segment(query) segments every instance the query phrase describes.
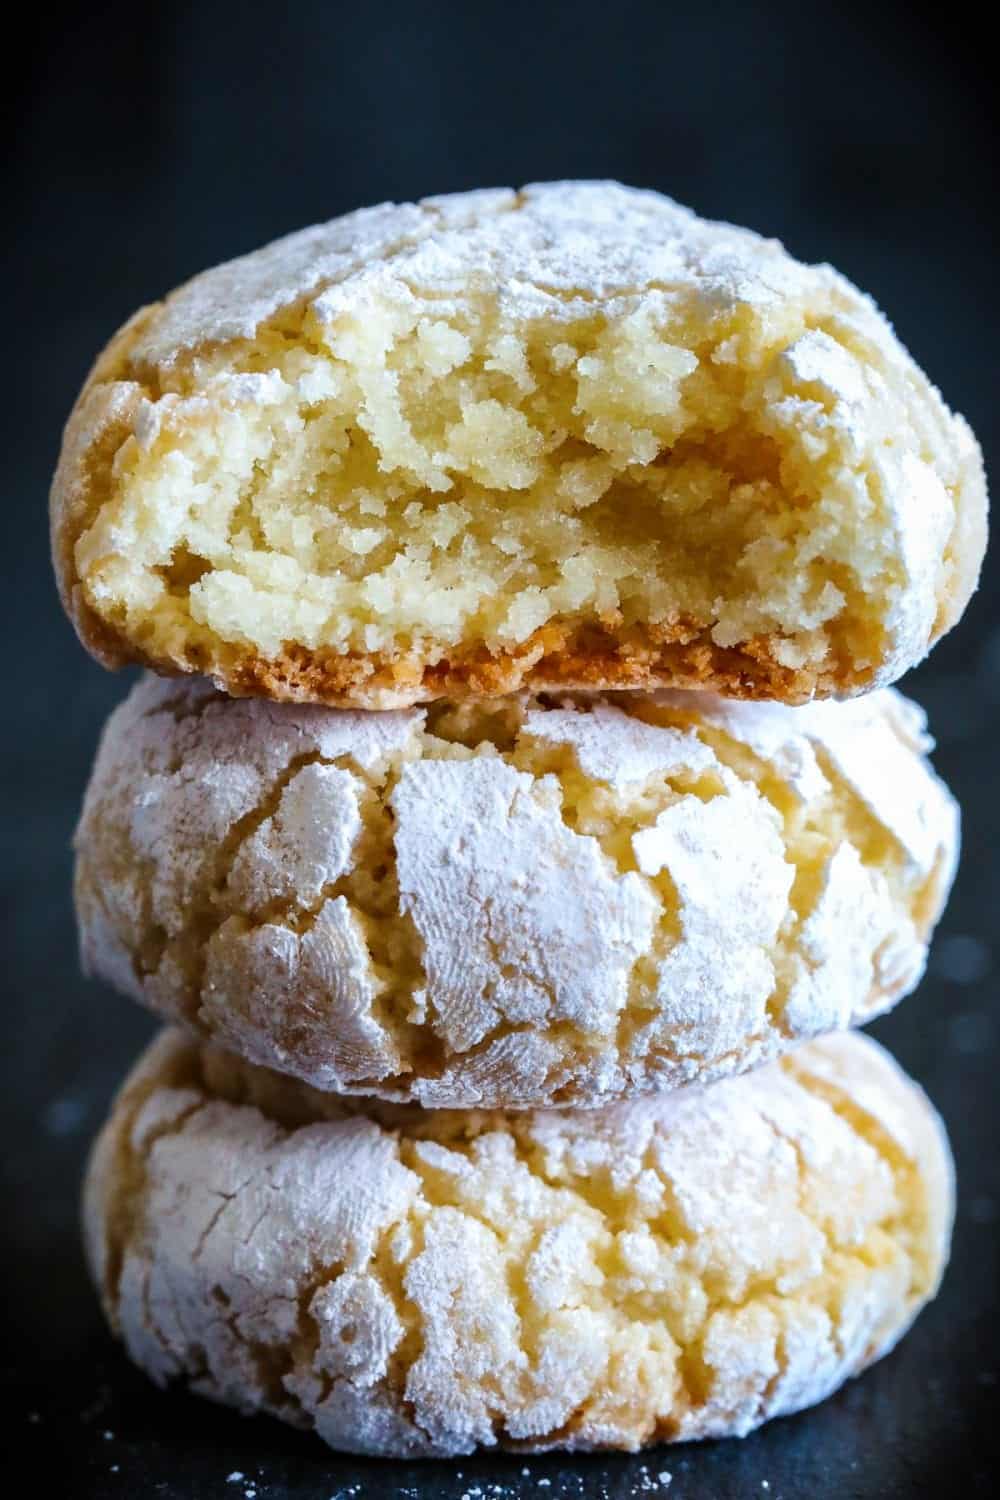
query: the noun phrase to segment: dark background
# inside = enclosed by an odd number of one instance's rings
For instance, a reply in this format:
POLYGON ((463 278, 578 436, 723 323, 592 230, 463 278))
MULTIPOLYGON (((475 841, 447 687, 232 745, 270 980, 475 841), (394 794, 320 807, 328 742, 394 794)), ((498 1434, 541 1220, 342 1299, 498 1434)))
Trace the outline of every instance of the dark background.
POLYGON ((23 1456, 39 1493, 83 1497, 330 1497, 507 1494, 632 1496, 672 1471, 671 1500, 991 1494, 1000 1425, 998 1084, 1000 1028, 994 1004, 998 880, 1000 644, 992 562, 964 623, 906 683, 931 712, 940 768, 965 805, 965 862, 922 990, 874 1029, 929 1089, 951 1128, 961 1181, 954 1259, 943 1293, 896 1353, 823 1407, 736 1442, 622 1459, 504 1461, 405 1466, 333 1458, 313 1440, 150 1388, 105 1335, 79 1258, 75 1202, 84 1152, 120 1076, 154 1025, 122 1000, 78 978, 69 889, 71 830, 102 719, 127 688, 84 657, 59 611, 47 561, 46 491, 64 419, 92 356, 126 314, 198 270, 304 224, 382 199, 566 176, 610 176, 666 191, 700 210, 778 235, 803 259, 830 259, 878 298, 915 354, 979 433, 991 465, 998 437, 993 368, 997 345, 991 48, 957 7, 938 7, 928 21, 912 5, 562 4, 227 4, 204 2, 22 11, 34 39, 8 44, 4 270, 0 280, 6 471, 2 660, 7 686, 2 738, 2 1109, 1 1420, 10 1424, 7 1467, 23 1456))

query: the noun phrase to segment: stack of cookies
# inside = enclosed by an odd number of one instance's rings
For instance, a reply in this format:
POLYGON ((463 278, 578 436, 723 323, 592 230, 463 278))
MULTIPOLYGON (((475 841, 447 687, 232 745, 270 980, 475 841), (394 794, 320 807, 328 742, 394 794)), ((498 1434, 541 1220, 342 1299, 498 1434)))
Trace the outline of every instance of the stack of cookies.
POLYGON ((958 809, 928 765, 924 715, 889 686, 964 610, 985 548, 986 492, 978 449, 867 298, 830 268, 799 265, 775 243, 613 184, 557 184, 373 208, 306 231, 202 276, 128 322, 98 361, 69 422, 53 493, 54 552, 63 598, 85 646, 104 664, 152 667, 107 724, 78 829, 77 899, 84 966, 170 1021, 126 1082, 93 1154, 84 1201, 88 1255, 112 1326, 151 1377, 312 1428, 337 1449, 396 1455, 462 1454, 481 1446, 592 1449, 738 1433, 819 1400, 892 1346, 939 1284, 953 1214, 950 1153, 933 1109, 878 1045, 848 1032, 913 989, 956 866, 958 809))

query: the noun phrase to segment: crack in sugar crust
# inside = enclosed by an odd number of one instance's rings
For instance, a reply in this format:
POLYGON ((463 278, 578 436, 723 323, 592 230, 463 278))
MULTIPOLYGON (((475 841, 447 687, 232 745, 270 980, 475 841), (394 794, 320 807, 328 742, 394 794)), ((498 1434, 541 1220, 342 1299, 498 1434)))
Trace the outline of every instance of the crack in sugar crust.
POLYGON ((815 1403, 890 1347, 936 1288, 947 1252, 952 1202, 951 1164, 943 1131, 923 1097, 874 1043, 854 1036, 814 1043, 779 1065, 714 1088, 612 1106, 595 1113, 426 1111, 322 1094, 167 1032, 150 1050, 123 1091, 92 1158, 85 1200, 88 1250, 109 1316, 135 1361, 160 1383, 179 1379, 213 1398, 313 1427, 334 1448, 401 1455, 454 1455, 485 1446, 637 1449, 648 1442, 745 1433, 768 1418, 815 1403))
POLYGON ((927 940, 951 884, 958 839, 956 806, 921 756, 927 745, 921 712, 891 691, 827 710, 740 705, 698 694, 514 700, 372 714, 223 699, 207 685, 145 679, 110 719, 77 832, 77 900, 84 965, 152 1008, 257 1061, 326 1088, 446 1106, 580 1104, 712 1078, 750 1067, 799 1039, 864 1021, 911 989, 923 969, 927 940))
POLYGON ((199 278, 129 324, 100 361, 70 423, 53 494, 53 538, 63 594, 87 644, 108 663, 135 658, 169 671, 207 671, 230 691, 385 707, 441 696, 508 692, 521 686, 622 687, 672 682, 796 700, 892 680, 958 617, 974 584, 985 540, 985 489, 977 447, 961 419, 952 417, 868 300, 827 267, 805 267, 750 232, 705 222, 666 199, 605 184, 559 184, 374 209, 306 231, 199 278))

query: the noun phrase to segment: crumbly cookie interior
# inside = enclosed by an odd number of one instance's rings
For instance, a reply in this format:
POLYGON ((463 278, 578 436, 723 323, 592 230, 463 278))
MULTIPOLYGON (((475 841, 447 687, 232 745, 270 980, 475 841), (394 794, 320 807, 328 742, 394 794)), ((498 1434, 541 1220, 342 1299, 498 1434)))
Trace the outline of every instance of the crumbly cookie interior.
POLYGON ((106 495, 76 544, 76 567, 89 606, 154 658, 205 666, 227 649, 274 657, 289 644, 341 653, 417 653, 430 662, 475 647, 513 651, 546 626, 657 627, 708 635, 722 649, 767 636, 781 665, 796 669, 849 658, 860 671, 879 659, 885 615, 904 580, 880 485, 866 470, 869 441, 922 446, 904 388, 887 373, 865 442, 825 419, 834 398, 821 383, 804 381, 781 354, 806 333, 820 333, 827 353, 860 367, 886 361, 839 312, 832 285, 811 298, 712 310, 690 292, 646 300, 627 316, 504 318, 494 293, 452 299, 378 294, 324 318, 315 304, 281 313, 250 340, 182 358, 152 383, 136 429, 115 455, 106 495))

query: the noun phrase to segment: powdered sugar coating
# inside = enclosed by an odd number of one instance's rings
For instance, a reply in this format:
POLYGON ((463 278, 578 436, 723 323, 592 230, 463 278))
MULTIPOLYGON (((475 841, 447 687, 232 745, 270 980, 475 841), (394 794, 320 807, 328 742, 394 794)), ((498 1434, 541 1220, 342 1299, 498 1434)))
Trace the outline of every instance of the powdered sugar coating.
POLYGON ((576 761, 586 776, 606 783, 618 793, 642 783, 656 773, 666 774, 671 771, 704 772, 715 764, 714 754, 691 732, 679 731, 630 718, 611 705, 597 702, 589 713, 581 714, 572 707, 529 711, 524 720, 524 734, 549 743, 572 745, 576 761))
POLYGON ((263 1410, 314 1430, 336 1449, 403 1456, 450 1456, 497 1444, 539 1449, 637 1448, 651 1442, 745 1433, 769 1418, 815 1403, 891 1347, 938 1284, 947 1251, 952 1211, 951 1163, 943 1130, 924 1098, 875 1044, 860 1038, 829 1038, 743 1079, 591 1112, 459 1113, 398 1109, 324 1096, 167 1033, 150 1049, 126 1086, 93 1155, 84 1202, 88 1253, 109 1317, 133 1359, 160 1384, 175 1380, 246 1411, 263 1410))
MULTIPOLYGON (((699 712, 706 722, 726 730, 770 762, 804 803, 820 794, 829 774, 841 778, 874 818, 890 832, 917 870, 926 875, 933 868, 942 846, 942 830, 949 815, 940 782, 928 774, 923 757, 933 746, 921 708, 897 692, 884 692, 841 703, 818 702, 789 714, 781 704, 736 704, 712 695, 702 695, 699 712), (910 748, 914 754, 901 754, 901 747, 910 748)), ((684 709, 686 695, 663 693, 657 700, 684 709)))
POLYGON ((787 913, 795 867, 786 858, 778 820, 765 817, 757 791, 730 774, 723 776, 727 794, 703 805, 696 797, 686 797, 661 813, 654 824, 633 836, 633 847, 640 872, 652 878, 666 873, 677 894, 680 935, 660 961, 655 993, 659 1014, 644 1023, 639 1032, 649 1044, 663 1043, 665 1031, 685 1034, 688 1044, 699 1050, 710 1035, 717 1052, 736 1052, 764 1029, 768 1000, 776 988, 776 974, 771 955, 787 913))
POLYGON ((801 709, 730 704, 702 695, 579 697, 367 715, 224 699, 203 685, 145 680, 110 719, 78 828, 77 900, 84 965, 149 1006, 261 1064, 294 1074, 320 1088, 444 1106, 585 1104, 742 1071, 802 1038, 861 1022, 909 990, 921 974, 929 935, 952 878, 958 838, 956 806, 925 763, 921 713, 890 692, 848 705, 801 709))
POLYGON ((500 1020, 544 1029, 562 1024, 607 1033, 626 1003, 629 977, 637 959, 650 947, 659 910, 655 897, 637 873, 612 874, 596 840, 581 838, 565 826, 530 774, 483 758, 469 762, 421 762, 406 766, 390 800, 398 824, 395 841, 401 906, 422 936, 426 980, 414 999, 453 1054, 466 1053, 494 1032, 500 1020))
POLYGON ((313 303, 319 320, 328 322, 380 292, 398 299, 429 292, 444 303, 472 300, 482 284, 498 290, 508 314, 524 318, 543 312, 569 321, 594 300, 610 301, 618 314, 633 310, 646 293, 662 297, 683 282, 695 284, 707 304, 777 305, 808 287, 815 270, 795 262, 778 243, 731 225, 709 223, 669 198, 607 182, 565 182, 530 185, 518 193, 505 189, 440 197, 417 204, 382 204, 294 233, 249 255, 202 273, 172 295, 155 322, 132 344, 131 357, 138 369, 163 370, 202 346, 253 338, 268 319, 321 288, 313 303))

